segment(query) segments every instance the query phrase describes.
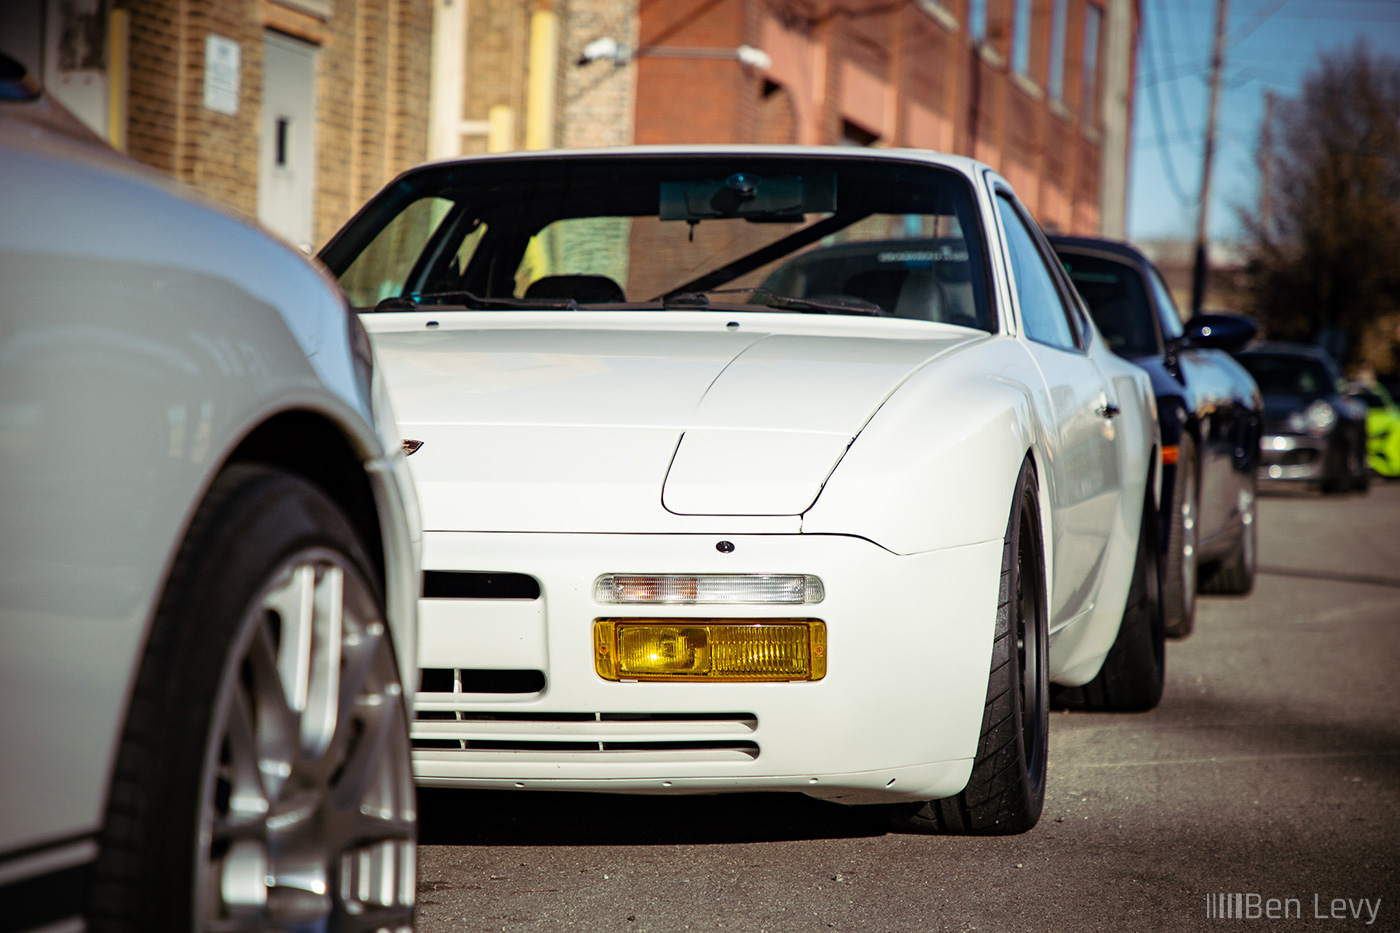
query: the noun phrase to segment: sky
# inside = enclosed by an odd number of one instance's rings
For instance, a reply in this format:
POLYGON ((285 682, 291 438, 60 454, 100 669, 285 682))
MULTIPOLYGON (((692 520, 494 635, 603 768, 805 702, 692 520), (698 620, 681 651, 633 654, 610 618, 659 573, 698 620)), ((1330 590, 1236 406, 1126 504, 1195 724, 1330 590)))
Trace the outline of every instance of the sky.
MULTIPOLYGON (((1255 203, 1259 186, 1253 153, 1265 111, 1265 94, 1270 91, 1281 97, 1296 97, 1307 72, 1316 68, 1322 53, 1347 51, 1362 37, 1373 51, 1400 57, 1400 0, 1228 0, 1228 27, 1208 222, 1211 239, 1231 239, 1240 236, 1239 205, 1255 203)), ((1194 239, 1197 222, 1205 131, 1209 101, 1210 59, 1217 0, 1140 0, 1142 15, 1130 167, 1127 230, 1129 239, 1194 239)))

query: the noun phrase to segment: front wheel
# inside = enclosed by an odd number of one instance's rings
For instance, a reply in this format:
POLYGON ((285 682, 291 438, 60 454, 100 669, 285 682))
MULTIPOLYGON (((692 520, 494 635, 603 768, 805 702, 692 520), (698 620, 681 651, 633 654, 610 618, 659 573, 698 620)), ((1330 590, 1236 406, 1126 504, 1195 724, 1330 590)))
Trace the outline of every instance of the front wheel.
POLYGON ((90 906, 91 928, 100 931, 407 930, 413 922, 416 820, 405 702, 378 588, 352 525, 333 502, 305 480, 264 467, 233 466, 217 479, 196 515, 155 618, 119 750, 90 906))
POLYGON ((1012 510, 1004 542, 992 658, 978 749, 966 789, 951 798, 890 806, 890 819, 894 828, 921 833, 1008 835, 1028 831, 1038 821, 1044 802, 1047 760, 1048 720, 1048 635, 1043 560, 1035 472, 1027 459, 1018 478, 1012 510))
POLYGON ((1196 550, 1199 491, 1195 448, 1193 439, 1184 435, 1180 441, 1171 497, 1166 562, 1162 584, 1162 596, 1164 611, 1164 631, 1169 638, 1184 638, 1194 631, 1197 587, 1197 565, 1196 550))
POLYGON ((1147 711, 1157 706, 1163 693, 1165 678, 1165 638, 1160 591, 1159 568, 1151 519, 1153 510, 1150 501, 1144 506, 1131 585, 1119 632, 1097 676, 1087 684, 1071 688, 1060 687, 1055 690, 1055 705, 1061 708, 1088 711, 1147 711))
POLYGON ((1257 570, 1258 536, 1256 500, 1251 495, 1250 504, 1241 516, 1241 526, 1239 539, 1224 558, 1203 569, 1201 576, 1200 593, 1214 595, 1247 595, 1252 591, 1257 570))

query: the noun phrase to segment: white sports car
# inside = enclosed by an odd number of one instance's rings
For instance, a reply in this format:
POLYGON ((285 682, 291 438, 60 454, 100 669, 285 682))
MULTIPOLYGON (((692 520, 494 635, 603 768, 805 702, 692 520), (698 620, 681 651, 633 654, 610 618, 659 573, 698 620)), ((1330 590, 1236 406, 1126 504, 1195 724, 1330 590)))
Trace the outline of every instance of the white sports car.
POLYGON ((423 506, 425 570, 413 745, 418 782, 436 786, 665 793, 776 790, 851 803, 889 803, 898 823, 923 831, 1009 833, 1032 827, 1043 802, 1051 681, 1063 702, 1086 708, 1147 709, 1162 692, 1162 639, 1153 533, 1159 454, 1153 395, 1145 373, 1109 352, 1037 228, 1005 182, 980 163, 922 152, 770 147, 661 147, 468 158, 421 166, 390 183, 321 253, 363 316, 381 355, 423 506))
POLYGON ((0 54, 0 577, 0 927, 8 931, 408 930, 413 920, 416 818, 403 681, 413 642, 418 580, 416 502, 367 337, 332 281, 296 251, 233 217, 192 202, 171 183, 113 151, 44 97, 14 61, 0 54))

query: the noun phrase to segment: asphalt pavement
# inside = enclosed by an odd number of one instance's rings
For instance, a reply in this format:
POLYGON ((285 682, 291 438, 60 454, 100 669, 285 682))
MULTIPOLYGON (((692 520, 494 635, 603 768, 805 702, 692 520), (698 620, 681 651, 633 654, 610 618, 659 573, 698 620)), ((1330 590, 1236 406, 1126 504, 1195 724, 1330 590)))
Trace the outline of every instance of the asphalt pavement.
MULTIPOLYGON (((422 791, 418 931, 782 931, 1193 931, 1235 928, 1265 931, 1400 931, 1400 482, 1377 483, 1367 495, 1267 494, 1260 501, 1260 573, 1252 596, 1201 598, 1195 635, 1169 644, 1167 693, 1159 709, 1143 714, 1052 713, 1049 786, 1041 823, 1027 834, 1003 838, 925 837, 888 832, 878 809, 842 807, 787 795, 665 797, 449 791, 422 791)), ((904 711, 911 723, 936 711, 904 711)))

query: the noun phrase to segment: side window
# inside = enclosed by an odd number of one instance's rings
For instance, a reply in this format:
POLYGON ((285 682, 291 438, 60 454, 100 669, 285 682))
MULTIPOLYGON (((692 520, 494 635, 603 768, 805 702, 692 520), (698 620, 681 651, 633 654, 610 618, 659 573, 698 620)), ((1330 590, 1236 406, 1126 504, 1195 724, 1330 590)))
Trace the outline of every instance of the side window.
POLYGON ((1038 342, 1066 349, 1076 349, 1076 343, 1069 313, 1033 235, 1019 212, 1006 196, 998 195, 997 203, 1005 233, 1024 329, 1029 338, 1038 342))

